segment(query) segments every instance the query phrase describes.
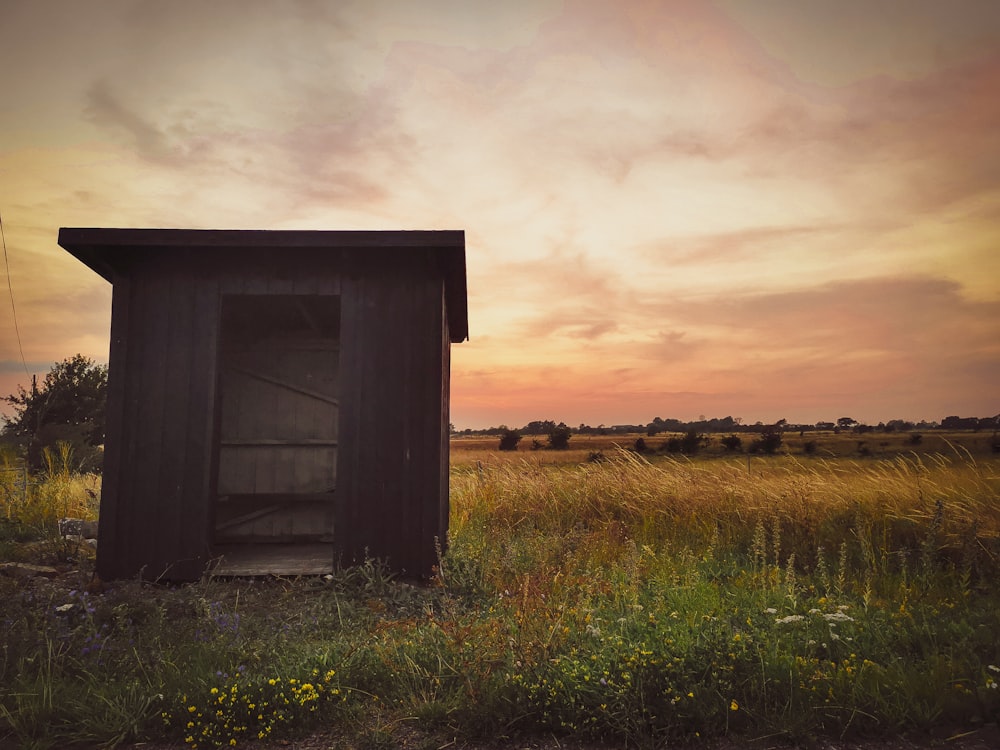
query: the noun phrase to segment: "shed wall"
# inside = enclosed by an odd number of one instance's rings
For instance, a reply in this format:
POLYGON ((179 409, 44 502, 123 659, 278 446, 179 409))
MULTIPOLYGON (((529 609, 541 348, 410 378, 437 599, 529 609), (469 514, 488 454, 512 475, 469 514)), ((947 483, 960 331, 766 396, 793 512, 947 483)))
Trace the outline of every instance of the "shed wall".
POLYGON ((442 455, 442 431, 446 432, 447 401, 441 398, 447 387, 448 374, 441 353, 448 340, 443 307, 443 281, 425 268, 422 273, 346 279, 343 287, 341 443, 338 481, 337 532, 344 564, 360 562, 367 556, 387 559, 392 568, 408 574, 430 574, 436 563, 435 540, 445 543, 448 498, 447 454, 442 455))
POLYGON ((102 578, 194 579, 202 575, 212 556, 212 502, 218 468, 218 355, 221 294, 336 294, 341 296, 341 401, 334 538, 340 560, 348 565, 367 556, 385 558, 394 569, 410 574, 429 574, 436 563, 435 539, 444 545, 448 519, 448 413, 449 343, 443 281, 437 264, 418 257, 391 269, 333 264, 296 274, 279 262, 190 273, 163 258, 133 265, 128 276, 114 277, 106 455, 97 567, 102 578))
POLYGON ((103 578, 142 577, 195 578, 202 572, 208 556, 208 495, 211 473, 218 296, 217 284, 208 279, 192 279, 173 274, 138 274, 129 279, 116 279, 113 306, 109 377, 107 444, 99 531, 98 572, 103 578))

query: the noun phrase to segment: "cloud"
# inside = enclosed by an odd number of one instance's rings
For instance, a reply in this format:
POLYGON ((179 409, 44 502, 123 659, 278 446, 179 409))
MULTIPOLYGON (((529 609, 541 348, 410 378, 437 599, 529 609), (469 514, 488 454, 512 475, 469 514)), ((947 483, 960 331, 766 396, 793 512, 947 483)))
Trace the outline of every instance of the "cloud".
MULTIPOLYGON (((727 294, 698 300, 664 300, 617 314, 619 327, 634 334, 626 340, 591 341, 588 360, 568 355, 554 377, 540 377, 538 368, 521 368, 515 363, 486 377, 466 378, 459 353, 452 387, 472 402, 560 406, 559 419, 607 422, 610 414, 645 414, 634 419, 648 420, 654 412, 687 419, 710 411, 812 422, 846 410, 872 422, 894 418, 942 418, 924 411, 928 402, 949 403, 962 413, 989 412, 995 405, 987 403, 1000 358, 1000 303, 967 300, 956 282, 929 277, 892 277, 811 285, 796 290, 742 295, 727 294), (658 321, 670 321, 670 327, 651 333, 658 321), (637 411, 642 403, 650 413, 637 411)), ((557 332, 545 340, 547 348, 562 353, 554 343, 563 333, 557 332)))
POLYGON ((89 119, 101 126, 124 131, 131 141, 140 157, 154 161, 162 160, 169 151, 166 136, 150 122, 126 106, 111 91, 107 81, 102 80, 95 83, 87 92, 85 113, 89 119))

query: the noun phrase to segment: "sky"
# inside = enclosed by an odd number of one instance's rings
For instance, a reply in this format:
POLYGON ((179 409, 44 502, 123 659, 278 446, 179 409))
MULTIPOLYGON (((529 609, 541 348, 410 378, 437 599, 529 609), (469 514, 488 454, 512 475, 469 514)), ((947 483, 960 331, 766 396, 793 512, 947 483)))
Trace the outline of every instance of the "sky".
POLYGON ((990 417, 1000 410, 1000 4, 993 0, 447 0, 171 0, 4 0, 0 34, 0 207, 13 300, 0 292, 0 395, 77 352, 107 362, 112 287, 56 245, 61 226, 247 229, 463 229, 466 237, 470 340, 452 346, 451 419, 459 429, 551 419, 575 426, 732 416, 751 422, 939 420, 949 415, 990 417))

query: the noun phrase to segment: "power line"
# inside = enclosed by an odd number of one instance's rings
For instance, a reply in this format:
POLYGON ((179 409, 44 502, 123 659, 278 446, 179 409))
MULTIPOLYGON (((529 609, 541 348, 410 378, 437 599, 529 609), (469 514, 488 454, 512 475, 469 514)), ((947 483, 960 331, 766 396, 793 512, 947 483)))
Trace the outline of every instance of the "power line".
POLYGON ((9 266, 9 262, 2 222, 2 216, 0 216, 0 241, 2 241, 8 288, 11 302, 12 312, 15 331, 20 355, 26 376, 31 377, 25 360, 17 318, 10 271, 9 266))

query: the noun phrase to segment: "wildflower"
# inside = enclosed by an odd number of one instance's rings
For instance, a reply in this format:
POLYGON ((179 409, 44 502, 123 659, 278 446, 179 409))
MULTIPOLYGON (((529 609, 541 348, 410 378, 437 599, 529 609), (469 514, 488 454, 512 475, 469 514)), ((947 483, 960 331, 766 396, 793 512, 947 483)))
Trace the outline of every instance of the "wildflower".
POLYGON ((731 702, 730 706, 730 710, 733 711, 737 711, 739 710, 739 706, 736 700, 734 698, 731 702))
POLYGON ((782 618, 778 618, 775 620, 776 624, 788 624, 797 622, 801 621, 805 618, 801 615, 790 615, 782 618))
POLYGON ((1000 673, 1000 667, 993 665, 988 665, 987 668, 992 671, 1000 673))
POLYGON ((829 622, 844 622, 846 621, 853 622, 854 618, 851 617, 838 608, 838 612, 824 614, 823 617, 829 622))
POLYGON ((765 615, 766 614, 776 614, 777 612, 776 608, 769 607, 764 610, 765 615))

